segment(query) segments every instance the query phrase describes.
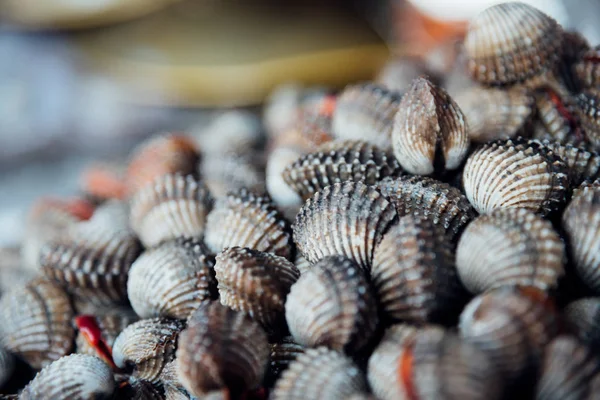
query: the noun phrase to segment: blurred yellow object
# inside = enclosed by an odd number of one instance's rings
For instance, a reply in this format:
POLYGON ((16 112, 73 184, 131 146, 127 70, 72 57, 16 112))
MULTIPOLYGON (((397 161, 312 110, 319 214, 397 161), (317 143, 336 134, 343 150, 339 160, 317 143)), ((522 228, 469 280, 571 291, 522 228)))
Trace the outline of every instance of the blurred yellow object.
POLYGON ((289 81, 339 87, 351 81, 370 79, 383 64, 389 55, 386 45, 363 21, 342 11, 326 7, 288 6, 271 6, 249 2, 235 2, 211 3, 210 7, 197 6, 200 2, 178 4, 145 19, 99 31, 79 35, 79 45, 89 56, 94 65, 116 77, 124 84, 131 86, 131 101, 135 103, 182 106, 242 106, 260 103, 274 87, 289 81))

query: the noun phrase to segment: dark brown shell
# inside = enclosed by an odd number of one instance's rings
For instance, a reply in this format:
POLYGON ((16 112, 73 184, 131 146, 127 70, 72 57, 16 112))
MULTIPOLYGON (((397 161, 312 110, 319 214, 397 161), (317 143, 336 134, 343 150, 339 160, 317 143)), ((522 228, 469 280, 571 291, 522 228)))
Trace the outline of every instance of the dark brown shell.
POLYGON ((297 216, 293 226, 294 240, 298 249, 309 262, 314 263, 326 256, 333 255, 342 255, 351 259, 368 271, 370 267, 375 247, 381 240, 385 232, 396 218, 396 212, 392 204, 375 189, 360 182, 354 182, 350 181, 329 186, 318 192, 306 201, 297 216))
POLYGON ((298 343, 309 347, 326 346, 335 350, 350 353, 355 353, 368 344, 375 332, 378 321, 376 298, 363 271, 356 263, 342 256, 324 257, 308 271, 293 285, 285 305, 285 315, 291 334, 298 343))
MULTIPOLYGON (((118 309, 108 311, 101 315, 91 316, 96 325, 100 330, 104 343, 111 349, 118 335, 128 326, 138 320, 137 316, 131 309, 118 309)), ((92 342, 82 330, 79 330, 76 339, 76 347, 77 353, 90 355, 99 357, 96 343, 92 342)))
POLYGON ((562 45, 562 30, 556 21, 539 10, 529 5, 518 2, 509 2, 490 7, 472 19, 468 27, 464 43, 465 51, 468 58, 468 68, 472 77, 481 83, 489 85, 502 85, 518 83, 533 77, 553 68, 561 55, 562 45))
POLYGON ((566 326, 569 332, 577 336, 591 347, 596 349, 600 348, 600 298, 592 297, 577 300, 567 305, 563 311, 563 318, 566 326))
POLYGON ((228 247, 240 246, 271 253, 291 260, 293 247, 290 227, 284 217, 277 209, 268 195, 259 195, 245 189, 234 192, 217 201, 214 208, 208 216, 205 234, 205 241, 210 250, 217 253, 228 247))
POLYGON ((266 374, 265 381, 268 386, 274 384, 281 375, 297 357, 305 352, 305 347, 295 343, 292 337, 283 337, 279 342, 269 344, 270 352, 269 365, 266 374))
POLYGON ((179 347, 177 353, 177 368, 179 377, 184 387, 194 396, 202 396, 212 391, 227 388, 233 392, 240 393, 257 386, 262 380, 269 356, 269 349, 266 335, 258 323, 251 320, 248 316, 230 309, 216 302, 201 306, 192 315, 188 322, 188 327, 180 334, 179 347))
POLYGON ((3 347, 21 357, 34 368, 38 369, 50 363, 71 352, 75 333, 72 326, 73 310, 67 293, 58 285, 42 278, 38 278, 23 287, 17 287, 3 295, 0 301, 0 340, 3 347))
POLYGON ((556 141, 562 144, 572 144, 577 145, 584 144, 586 140, 579 116, 577 112, 575 101, 569 93, 562 93, 550 87, 546 86, 538 89, 534 92, 536 111, 536 120, 534 124, 534 137, 538 139, 547 139, 551 141, 556 141))
POLYGON ((434 225, 431 221, 408 215, 400 219, 399 223, 389 230, 375 250, 371 276, 371 280, 383 312, 394 321, 429 322, 451 321, 459 313, 464 301, 465 293, 457 274, 454 259, 453 246, 442 227, 434 225))
POLYGON ((589 89, 600 89, 600 45, 586 51, 576 63, 574 67, 575 74, 583 87, 589 89))
POLYGON ((598 90, 589 90, 579 94, 577 97, 579 116, 581 120, 581 124, 586 133, 587 137, 595 148, 596 149, 600 148, 600 89, 598 90))
POLYGON ((593 181, 600 176, 600 155, 593 151, 589 151, 583 147, 577 147, 570 144, 563 145, 558 142, 552 142, 544 141, 540 143, 546 147, 563 160, 566 165, 571 188, 578 186, 584 181, 589 180, 593 181))
POLYGON ((383 178, 389 176, 399 176, 402 172, 401 167, 390 150, 383 150, 367 142, 361 141, 342 141, 327 143, 321 146, 314 152, 301 157, 287 167, 283 172, 283 177, 286 183, 292 188, 305 200, 316 192, 332 184, 347 181, 361 181, 368 185, 372 185, 383 178))
POLYGON ((445 90, 436 86, 423 77, 414 80, 407 93, 403 96, 394 120, 392 135, 392 143, 394 154, 404 169, 409 173, 421 175, 428 175, 437 170, 453 170, 458 168, 466 156, 470 142, 466 120, 460 108, 445 90))

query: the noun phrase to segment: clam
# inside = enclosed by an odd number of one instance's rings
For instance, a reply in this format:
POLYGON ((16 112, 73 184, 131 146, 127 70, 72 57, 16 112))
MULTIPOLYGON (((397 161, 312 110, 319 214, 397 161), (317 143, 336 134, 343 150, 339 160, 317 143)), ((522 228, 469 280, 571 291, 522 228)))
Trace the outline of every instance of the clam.
POLYGON ((579 94, 577 97, 579 116, 581 120, 581 124, 589 140, 596 149, 600 148, 600 90, 589 90, 579 94))
POLYGON ((534 93, 537 116, 534 126, 534 137, 540 139, 548 139, 552 141, 557 141, 563 144, 573 144, 578 145, 585 142, 585 138, 579 117, 576 111, 576 106, 574 100, 570 94, 566 93, 561 93, 550 87, 547 86, 537 89, 534 93))
POLYGON ((10 378, 13 372, 14 366, 14 360, 12 354, 7 351, 4 348, 0 347, 0 387, 2 387, 10 378))
POLYGON ((362 394, 367 391, 367 383, 361 371, 350 359, 336 352, 323 347, 308 349, 305 353, 298 356, 283 373, 281 378, 277 381, 271 397, 274 400, 327 399, 347 399, 356 394, 362 394))
POLYGON ((179 238, 164 243, 143 253, 132 265, 127 283, 127 293, 132 306, 138 315, 143 318, 166 317, 184 319, 203 302, 216 297, 216 282, 214 274, 214 259, 202 241, 191 238, 179 238))
POLYGON ((353 260, 366 270, 370 269, 374 248, 381 240, 386 230, 396 220, 396 212, 392 204, 377 190, 360 182, 349 181, 328 186, 307 200, 298 214, 293 228, 294 234, 294 240, 299 251, 310 263, 314 263, 324 257, 331 255, 342 255, 353 260))
POLYGON ((595 349, 600 348, 600 298, 593 297, 589 297, 574 301, 567 305, 563 311, 563 317, 565 324, 570 332, 577 336, 591 347, 595 349))
POLYGON ((502 382, 486 354, 462 340, 455 334, 434 326, 419 328, 406 325, 394 325, 387 330, 384 337, 369 359, 368 366, 368 379, 375 395, 382 400, 403 399, 501 399, 502 382))
POLYGON ((552 224, 529 211, 519 208, 497 209, 489 214, 480 216, 467 226, 458 243, 456 264, 460 278, 467 289, 473 293, 479 293, 493 288, 505 286, 528 286, 547 291, 556 288, 559 280, 564 274, 563 262, 564 256, 564 245, 559 236, 553 229, 552 224))
POLYGON ((213 153, 204 155, 199 168, 204 182, 212 194, 218 197, 226 196, 230 191, 238 191, 244 188, 258 192, 263 192, 265 189, 265 176, 261 166, 253 158, 252 154, 242 153, 213 153))
POLYGON ((364 141, 341 141, 328 143, 319 147, 315 152, 302 156, 285 168, 283 175, 285 182, 292 188, 305 200, 310 197, 316 192, 330 185, 347 181, 360 181, 368 185, 372 185, 383 178, 389 176, 396 176, 401 174, 401 168, 391 151, 381 149, 376 146, 364 141))
POLYGON ((179 174, 169 174, 158 177, 153 183, 134 193, 130 206, 130 220, 132 228, 146 247, 153 247, 164 241, 180 237, 199 237, 203 236, 207 216, 212 206, 212 197, 202 182, 189 175, 185 177, 179 174))
POLYGON ((202 396, 216 390, 227 389, 238 394, 255 387, 261 382, 268 362, 269 350, 266 334, 259 325, 244 314, 230 309, 216 302, 199 307, 190 317, 187 328, 180 334, 179 347, 177 351, 177 371, 183 386, 194 396, 202 396))
POLYGON ((600 45, 587 50, 575 64, 574 69, 575 74, 582 86, 589 89, 600 89, 600 45))
POLYGON ((217 253, 228 247, 240 246, 271 253, 290 259, 292 255, 292 240, 291 233, 288 223, 275 206, 268 195, 260 195, 245 189, 231 193, 216 202, 215 206, 208 216, 205 232, 205 242, 210 250, 217 253))
POLYGON ((565 201, 568 188, 568 177, 565 163, 551 151, 538 143, 518 139, 512 140, 491 142, 482 146, 468 157, 462 176, 465 194, 468 199, 476 210, 481 213, 488 213, 499 208, 511 208, 516 207, 523 208, 545 215, 561 206, 565 201))
POLYGON ((50 363, 71 352, 75 332, 71 324, 73 317, 73 310, 67 293, 58 285, 43 278, 39 278, 22 287, 17 287, 3 295, 0 301, 0 341, 3 347, 21 357, 34 368, 38 369, 50 363))
POLYGON ((294 264, 285 258, 272 254, 246 248, 236 247, 231 247, 218 254, 214 268, 216 275, 221 304, 247 314, 262 325, 267 332, 279 332, 285 329, 285 301, 291 287, 297 280, 300 275, 294 264))
POLYGON ((424 78, 418 78, 413 81, 407 93, 403 96, 394 120, 392 135, 392 143, 394 154, 403 168, 411 174, 428 175, 440 170, 453 170, 458 168, 466 156, 470 142, 466 120, 460 108, 445 90, 436 86, 424 78))
POLYGON ((486 352, 496 367, 509 383, 523 377, 530 369, 538 364, 545 347, 558 332, 557 318, 552 301, 545 293, 533 288, 525 288, 507 287, 493 290, 476 297, 466 306, 460 317, 459 330, 463 339, 486 352))
POLYGON ((488 8, 472 19, 468 27, 464 43, 465 52, 468 58, 468 68, 472 77, 481 83, 488 85, 508 85, 522 82, 554 68, 561 55, 562 45, 562 30, 556 21, 541 11, 527 4, 516 2, 506 2, 488 8))
POLYGON ((386 315, 394 321, 431 322, 449 321, 460 312, 465 292, 458 278, 456 270, 452 243, 442 227, 436 225, 429 220, 410 215, 401 218, 398 225, 391 228, 375 250, 371 275, 371 280, 381 308, 386 315))
POLYGON ((99 359, 90 355, 75 354, 63 357, 42 369, 36 376, 23 390, 18 399, 25 400, 77 400, 110 399, 115 391, 115 383, 113 374, 109 366, 99 359))
POLYGON ((280 341, 269 344, 270 350, 269 364, 266 375, 265 380, 269 386, 274 383, 296 358, 305 352, 305 347, 295 343, 292 337, 283 337, 280 341))
POLYGON ((587 150, 584 146, 579 147, 568 144, 562 144, 559 142, 552 142, 544 141, 540 143, 549 149, 564 161, 567 167, 569 180, 571 189, 578 186, 583 182, 588 180, 592 181, 596 179, 600 176, 600 155, 593 151, 587 150))
POLYGON ((363 140, 385 149, 391 147, 391 137, 394 120, 394 116, 397 112, 401 97, 400 93, 389 90, 379 85, 371 83, 362 83, 348 86, 339 94, 333 115, 332 126, 333 133, 336 139, 347 140, 363 140))
POLYGON ((374 335, 378 321, 376 298, 362 269, 354 262, 342 256, 330 256, 322 259, 301 277, 292 287, 285 305, 285 315, 289 329, 296 342, 307 347, 325 346, 335 350, 350 353, 355 353, 368 344, 374 335))

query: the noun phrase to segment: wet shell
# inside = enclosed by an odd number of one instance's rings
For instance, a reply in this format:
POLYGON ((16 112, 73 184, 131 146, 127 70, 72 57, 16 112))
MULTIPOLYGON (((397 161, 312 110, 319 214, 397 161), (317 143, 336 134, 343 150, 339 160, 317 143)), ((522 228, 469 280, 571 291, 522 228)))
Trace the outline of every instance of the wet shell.
POLYGON ((600 148, 600 91, 596 90, 591 90, 579 94, 577 97, 577 102, 579 109, 579 115, 581 120, 581 124, 586 133, 587 137, 596 149, 600 148))
POLYGON ((576 111, 576 106, 574 100, 569 93, 562 94, 555 90, 549 87, 537 88, 534 94, 537 114, 536 122, 534 126, 534 137, 540 139, 547 139, 565 144, 569 143, 577 145, 584 143, 586 139, 581 128, 581 123, 576 111))
POLYGON ((310 349, 297 357, 295 361, 290 364, 288 368, 277 382, 271 397, 274 400, 328 399, 346 399, 356 394, 367 392, 367 383, 361 371, 351 360, 335 351, 321 347, 316 349, 310 349))
POLYGON ((412 174, 425 175, 431 174, 437 169, 453 170, 458 168, 467 154, 470 141, 465 117, 459 107, 444 89, 436 86, 424 78, 417 78, 412 84, 407 93, 403 96, 399 106, 398 112, 395 117, 392 135, 392 142, 394 154, 404 169, 412 174))
POLYGON ((566 166, 560 158, 539 144, 531 142, 527 143, 521 140, 509 140, 489 143, 476 150, 467 160, 463 173, 463 183, 466 196, 477 211, 481 213, 488 213, 496 209, 517 207, 540 213, 544 215, 560 207, 565 201, 568 188, 568 179, 566 166))
POLYGON ((579 81, 584 88, 595 89, 600 89, 600 46, 597 46, 592 49, 590 49, 583 54, 581 58, 574 66, 574 71, 579 81))
POLYGON ((178 335, 186 325, 182 321, 162 318, 155 318, 138 321, 130 325, 122 331, 116 339, 113 346, 113 358, 116 365, 120 368, 133 367, 132 375, 136 378, 146 380, 153 383, 157 383, 163 379, 163 374, 170 369, 169 365, 173 362, 177 348, 178 335))
POLYGON ((184 175, 192 174, 193 175, 197 174, 197 166, 200 159, 200 155, 193 140, 181 134, 170 134, 159 134, 151 137, 139 145, 132 153, 127 171, 125 180, 130 194, 134 193, 153 182, 157 178, 163 175, 177 173, 184 175))
POLYGON ((225 154, 215 153, 204 156, 200 165, 201 174, 206 185, 214 196, 218 197, 222 197, 231 191, 237 191, 243 188, 258 192, 265 191, 265 179, 264 172, 261 166, 256 163, 251 154, 241 153, 227 153, 225 154))
POLYGON ((464 290, 458 278, 454 261, 453 245, 441 227, 434 225, 431 221, 408 215, 401 218, 398 225, 391 228, 376 249, 371 272, 371 280, 381 307, 386 315, 395 321, 432 322, 450 321, 458 315, 463 304, 464 290))
POLYGON ((584 147, 577 147, 570 144, 563 145, 558 142, 552 142, 544 141, 540 143, 546 147, 563 160, 567 167, 570 184, 571 189, 578 186, 584 181, 597 179, 600 175, 600 155, 595 152, 586 150, 584 147))
POLYGON ((480 216, 469 225, 459 240, 456 260, 459 276, 466 288, 473 293, 478 293, 501 286, 529 286, 548 291, 556 287, 559 279, 563 274, 564 246, 558 234, 554 231, 551 223, 524 209, 513 208, 496 210, 489 214, 480 216))
POLYGON ((375 395, 382 400, 395 399, 499 399, 501 395, 501 382, 493 366, 485 354, 471 345, 462 341, 455 334, 434 326, 427 326, 420 329, 406 325, 395 325, 388 329, 383 339, 369 359, 368 368, 368 378, 375 395))
POLYGON ((217 253, 228 247, 240 246, 271 253, 290 259, 292 255, 292 237, 290 228, 287 222, 267 195, 258 195, 244 188, 236 192, 231 193, 216 203, 214 208, 208 216, 205 234, 205 242, 212 252, 217 253))
POLYGON ((481 83, 489 85, 502 85, 518 83, 533 77, 553 68, 561 55, 562 43, 562 30, 556 21, 539 10, 529 5, 518 2, 509 2, 490 7, 472 19, 468 27, 464 43, 465 52, 468 58, 468 68, 472 77, 481 83))
POLYGON ((216 302, 202 306, 190 317, 187 328, 180 334, 179 347, 177 353, 177 367, 179 376, 184 387, 194 396, 202 396, 212 391, 225 388, 240 393, 255 387, 261 382, 268 362, 269 350, 266 334, 258 324, 242 313, 230 309, 216 302))
POLYGON ((584 298, 575 301, 567 305, 563 312, 564 320, 568 330, 590 346, 596 349, 600 348, 600 298, 584 298))
POLYGON ((0 348, 0 388, 8 381, 11 376, 13 372, 14 366, 14 362, 13 357, 8 351, 1 347, 0 348))
POLYGON ((199 237, 203 235, 206 222, 206 217, 212 206, 212 197, 203 183, 192 176, 172 175, 162 175, 151 184, 134 194, 130 207, 130 219, 132 228, 146 247, 152 247, 163 241, 180 237, 199 237))
POLYGON ((469 127, 468 132, 471 141, 481 143, 499 139, 508 139, 514 136, 526 126, 531 119, 534 109, 534 99, 527 90, 520 88, 506 90, 494 88, 470 87, 454 98, 463 112, 469 127))
POLYGON ((265 382, 270 386, 277 381, 280 376, 298 356, 305 352, 305 348, 299 344, 295 343, 292 337, 284 337, 281 341, 269 344, 270 352, 269 364, 265 378, 265 382))
POLYGON ((284 181, 292 188, 305 200, 318 191, 330 185, 347 181, 360 181, 368 185, 372 185, 383 178, 389 176, 397 176, 401 174, 401 167, 390 151, 386 151, 366 142, 360 141, 342 141, 329 143, 320 147, 317 151, 301 157, 284 169, 283 174, 284 181))
POLYGON ((529 368, 537 364, 545 347, 557 333, 557 319, 551 299, 538 290, 530 288, 523 289, 511 287, 497 289, 478 296, 467 305, 460 317, 459 329, 462 337, 467 341, 486 352, 497 368, 507 380, 512 381, 523 376, 529 368))
POLYGON ((401 97, 400 93, 395 92, 373 83, 364 83, 347 86, 338 97, 336 107, 333 114, 332 129, 336 139, 347 140, 363 140, 385 149, 391 147, 391 136, 394 120, 394 116, 397 112, 401 97))
POLYGON ((386 230, 396 220, 396 212, 392 204, 376 190, 360 182, 354 182, 350 181, 329 186, 318 192, 312 197, 308 199, 298 214, 293 228, 294 234, 294 240, 298 249, 309 262, 314 263, 326 256, 333 255, 342 255, 353 260, 366 270, 370 269, 374 248, 381 240, 386 230))
POLYGON ((560 400, 564 399, 583 400, 591 400, 597 398, 600 388, 600 374, 599 370, 600 360, 594 352, 579 342, 575 337, 562 336, 555 339, 546 347, 544 360, 541 369, 540 378, 537 385, 536 400, 560 400))
POLYGON ((327 346, 332 349, 349 353, 355 353, 369 343, 376 329, 378 321, 376 298, 362 269, 354 262, 342 256, 330 256, 322 259, 308 271, 293 285, 285 305, 285 314, 289 329, 296 342, 307 347, 327 346))
POLYGON ((575 265, 575 271, 585 284, 591 288, 596 292, 600 292, 600 270, 598 267, 600 263, 600 187, 596 186, 585 186, 577 192, 563 214, 563 227, 566 233, 570 257, 575 265))
POLYGON ((143 318, 166 317, 185 319, 203 302, 216 297, 216 280, 214 276, 214 259, 205 245, 200 240, 188 238, 178 238, 146 251, 135 261, 130 270, 127 285, 127 293, 132 306, 138 315, 143 318))
POLYGON ((428 177, 412 176, 405 176, 397 178, 386 178, 376 184, 377 189, 392 202, 399 217, 406 215, 415 215, 427 219, 437 226, 441 227, 453 238, 457 238, 466 224, 470 222, 477 214, 465 196, 456 188, 428 177))
POLYGON ((75 335, 71 322, 73 318, 73 312, 68 295, 61 287, 42 278, 34 280, 24 287, 18 287, 3 295, 0 301, 0 340, 3 347, 21 357, 34 368, 38 369, 63 356, 70 353, 75 335))
POLYGON ((296 282, 300 275, 294 264, 283 257, 246 248, 232 247, 225 250, 217 255, 214 268, 216 275, 221 304, 247 314, 262 325, 267 332, 278 332, 285 329, 285 301, 292 285, 296 282))
POLYGON ((115 309, 98 316, 84 315, 79 315, 75 320, 79 330, 76 339, 76 348, 78 353, 91 355, 103 358, 107 349, 110 356, 115 339, 127 326, 137 321, 139 319, 131 309, 115 309), (100 333, 102 344, 100 347, 94 334, 100 333), (98 328, 98 332, 92 332, 92 330, 98 328), (104 348, 105 345, 108 349, 104 348))
POLYGON ((44 368, 25 388, 18 399, 25 400, 79 400, 110 399, 115 389, 115 383, 113 374, 109 367, 101 360, 95 357, 87 355, 76 354, 63 357, 44 368))

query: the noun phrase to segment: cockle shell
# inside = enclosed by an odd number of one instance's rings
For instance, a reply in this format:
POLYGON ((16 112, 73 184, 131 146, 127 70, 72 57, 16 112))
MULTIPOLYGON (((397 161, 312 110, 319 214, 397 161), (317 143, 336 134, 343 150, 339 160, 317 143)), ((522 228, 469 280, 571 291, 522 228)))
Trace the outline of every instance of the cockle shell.
POLYGON ((569 93, 562 93, 550 87, 546 86, 535 90, 534 94, 536 110, 536 121, 534 127, 534 137, 540 139, 548 139, 552 141, 557 141, 563 144, 573 144, 578 145, 585 142, 585 137, 581 125, 580 119, 576 111, 575 101, 569 93))
POLYGON ((327 143, 321 146, 314 152, 301 157, 287 167, 283 172, 283 177, 286 183, 292 188, 305 200, 310 197, 316 192, 330 185, 347 181, 361 181, 368 185, 372 185, 383 178, 389 176, 396 176, 402 173, 401 167, 391 151, 381 149, 367 142, 361 141, 342 141, 327 143))
POLYGON ((596 149, 600 148, 600 89, 596 90, 590 90, 580 93, 577 97, 579 116, 581 120, 581 124, 585 132, 587 137, 595 148, 596 149))
POLYGON ((298 146, 285 145, 276 147, 269 153, 266 169, 266 186, 270 196, 279 207, 287 207, 299 209, 302 203, 301 197, 297 194, 295 190, 286 183, 282 175, 287 166, 295 161, 307 152, 298 146))
POLYGON ((575 74, 583 87, 589 89, 600 89, 600 45, 593 48, 588 50, 587 50, 575 64, 574 69, 575 74))
POLYGON ((116 365, 120 368, 133 368, 133 376, 153 383, 157 383, 163 380, 163 375, 171 368, 169 364, 174 361, 177 348, 178 336, 185 326, 185 322, 164 318, 141 320, 130 325, 121 332, 114 342, 113 349, 113 358, 116 365))
POLYGON ((132 228, 146 247, 152 247, 164 241, 178 237, 202 237, 206 222, 206 217, 212 206, 213 200, 208 190, 203 183, 192 176, 185 176, 178 174, 168 174, 160 177, 134 194, 130 206, 130 219, 132 228))
POLYGON ((466 156, 470 142, 466 120, 460 108, 445 90, 436 86, 423 77, 414 80, 407 92, 402 98, 394 122, 392 134, 392 143, 394 154, 404 169, 412 174, 428 175, 437 170, 453 170, 458 168, 466 156))
POLYGON ((134 310, 141 318, 167 317, 186 319, 202 302, 216 298, 216 280, 214 274, 214 259, 202 241, 190 238, 179 238, 164 243, 143 253, 133 264, 130 270, 127 285, 128 297, 134 310))
POLYGON ((476 297, 466 306, 460 317, 459 330, 463 339, 479 348, 487 353, 494 364, 507 380, 507 382, 512 382, 523 376, 529 369, 537 364, 545 347, 557 333, 557 316, 552 302, 549 297, 539 290, 532 288, 505 287, 493 290, 476 297))
POLYGON ((0 300, 0 342, 3 347, 21 357, 34 368, 38 369, 70 353, 75 335, 71 322, 73 318, 73 310, 67 293, 58 285, 43 278, 39 278, 22 287, 18 287, 4 294, 0 300))
POLYGON ((508 2, 489 7, 471 20, 465 37, 464 46, 468 59, 468 68, 472 77, 481 83, 489 85, 502 85, 513 84, 524 81, 553 68, 561 55, 562 43, 562 30, 556 21, 539 10, 529 5, 519 2, 508 2))
POLYGON ((194 396, 202 396, 212 391, 226 388, 236 393, 241 393, 258 385, 262 380, 269 356, 269 349, 266 334, 259 325, 244 314, 233 310, 222 305, 217 301, 200 307, 193 313, 188 321, 188 327, 180 334, 179 345, 177 352, 177 368, 179 377, 184 387, 194 396))
POLYGON ((363 374, 355 364, 348 358, 335 351, 322 347, 314 349, 308 349, 305 353, 298 356, 295 361, 290 364, 287 370, 283 372, 281 378, 277 381, 271 397, 274 400, 328 399, 347 399, 356 394, 361 394, 367 391, 367 384, 363 374))
POLYGON ((383 149, 389 148, 391 144, 391 136, 394 120, 400 102, 401 94, 387 89, 379 85, 371 83, 362 83, 347 86, 338 97, 333 117, 332 125, 333 133, 336 139, 347 140, 363 140, 371 143, 383 149))
POLYGON ((349 181, 328 186, 307 200, 297 216, 293 226, 294 240, 299 251, 309 262, 314 263, 326 256, 333 255, 342 255, 351 259, 368 271, 370 267, 375 247, 381 240, 386 230, 396 220, 396 212, 392 204, 375 189, 360 182, 349 181))
POLYGON ((0 347, 0 388, 8 381, 11 376, 13 372, 14 367, 14 363, 13 356, 6 350, 2 347, 0 347))
POLYGON ((265 189, 265 176, 263 167, 257 162, 255 154, 247 152, 237 152, 233 153, 211 153, 204 155, 199 167, 204 182, 214 196, 218 198, 225 196, 232 191, 238 191, 244 188, 257 192, 263 192, 265 189))
POLYGON ((589 297, 574 301, 567 305, 563 311, 563 318, 566 326, 569 332, 577 336, 591 347, 595 349, 600 348, 600 298, 594 297, 589 297))
POLYGON ((494 210, 489 214, 480 216, 467 226, 458 243, 456 262, 460 278, 467 289, 473 293, 478 293, 501 286, 526 286, 535 287, 541 290, 550 290, 556 288, 558 281, 564 274, 563 262, 564 256, 564 246, 558 234, 554 231, 551 223, 527 210, 518 208, 494 210))
POLYGON ((447 332, 436 326, 426 326, 421 328, 405 325, 394 325, 387 330, 384 337, 369 359, 368 368, 368 378, 375 395, 382 400, 401 399, 500 399, 502 382, 486 355, 475 347, 463 341, 455 333, 447 332))
POLYGON ((292 337, 285 337, 277 342, 269 344, 270 350, 269 364, 265 378, 266 384, 270 386, 277 381, 280 376, 299 355, 305 353, 305 347, 295 343, 292 337))
POLYGON ((548 149, 535 142, 526 142, 521 139, 491 142, 477 149, 467 160, 463 173, 463 183, 466 196, 477 211, 481 213, 488 213, 496 209, 517 207, 540 213, 544 215, 560 207, 565 201, 568 188, 568 179, 565 163, 548 149))
POLYGON ((238 247, 231 247, 218 254, 214 268, 216 275, 221 304, 245 313, 263 326, 267 332, 279 332, 285 329, 285 301, 292 285, 296 282, 300 275, 293 263, 283 257, 246 248, 238 247))
POLYGON ((375 332, 378 321, 376 298, 362 269, 354 262, 342 256, 330 256, 322 259, 301 277, 292 287, 285 305, 285 316, 291 333, 297 343, 309 347, 326 346, 335 350, 350 353, 355 353, 368 344, 375 332))
POLYGON ((210 250, 217 253, 228 247, 240 246, 271 253, 291 259, 293 247, 290 227, 284 217, 277 209, 268 195, 259 195, 243 188, 217 201, 214 208, 208 216, 205 234, 205 242, 210 250))
POLYGON ((542 141, 541 144, 546 147, 563 160, 567 167, 571 189, 578 186, 584 181, 589 180, 593 181, 600 176, 600 155, 593 151, 589 151, 583 147, 577 147, 570 144, 563 145, 559 142, 554 142, 542 141))
POLYGON ((390 229, 375 250, 371 275, 371 280, 383 312, 394 321, 433 322, 450 321, 457 316, 464 302, 465 293, 456 271, 452 242, 441 226, 434 225, 431 221, 410 215, 400 218, 399 224, 390 229))
POLYGON ((110 399, 115 389, 114 377, 110 367, 98 358, 88 355, 74 354, 63 357, 44 368, 36 376, 25 388, 18 399, 25 400, 81 400, 110 399))

